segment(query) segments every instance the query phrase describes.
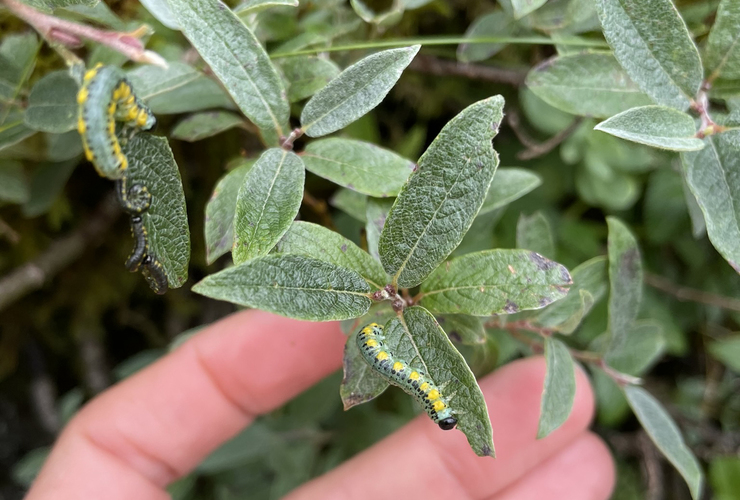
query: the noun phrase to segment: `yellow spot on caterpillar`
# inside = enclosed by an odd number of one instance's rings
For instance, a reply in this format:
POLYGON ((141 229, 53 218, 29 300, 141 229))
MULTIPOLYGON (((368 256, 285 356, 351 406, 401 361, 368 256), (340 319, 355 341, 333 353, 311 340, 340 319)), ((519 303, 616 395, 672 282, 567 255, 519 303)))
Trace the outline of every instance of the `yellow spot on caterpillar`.
POLYGON ((81 135, 86 133, 86 124, 82 117, 83 116, 79 116, 77 125, 78 131, 81 135))
POLYGON ((112 116, 115 114, 117 106, 115 101, 112 101, 108 108, 108 113, 111 117, 112 116))
POLYGON ((381 361, 387 359, 389 357, 387 352, 383 351, 381 351, 376 355, 376 359, 379 361, 381 361))
POLYGON ((139 127, 143 127, 146 124, 148 117, 146 110, 142 109, 141 109, 138 114, 137 118, 136 119, 136 123, 139 127))
POLYGON ((78 104, 82 104, 87 100, 89 93, 88 89, 86 87, 82 87, 78 93, 77 98, 77 100, 78 104))
POLYGON ((94 78, 97 73, 98 68, 102 66, 102 64, 98 64, 100 65, 97 65, 93 68, 87 71, 84 76, 84 80, 85 82, 89 81, 94 78))
POLYGON ((400 362, 396 361, 393 366, 393 370, 397 371, 398 372, 402 371, 404 368, 404 364, 400 362))
POLYGON ((414 371, 409 375, 409 379, 412 380, 419 380, 420 376, 418 372, 414 371))
POLYGON ((113 120, 109 120, 108 125, 108 130, 111 135, 115 134, 115 123, 113 120))
POLYGON ((426 396, 428 400, 434 400, 439 399, 440 395, 439 391, 436 389, 432 389, 426 396))
POLYGON ((93 161, 94 157, 92 152, 86 144, 82 147, 84 147, 84 151, 85 153, 86 159, 91 162, 93 161))
POLYGON ((440 412, 442 410, 446 407, 445 403, 440 400, 436 400, 433 404, 432 406, 433 408, 436 412, 440 412))
POLYGON ((371 329, 375 327, 376 327, 380 326, 376 323, 372 323, 370 324, 365 328, 369 328, 371 329))
POLYGON ((132 106, 129 110, 126 116, 126 121, 131 121, 135 120, 138 114, 139 110, 137 106, 132 106))
POLYGON ((123 155, 120 155, 119 159, 121 164, 120 168, 121 170, 125 170, 128 166, 127 158, 123 155))
POLYGON ((367 346, 372 347, 376 347, 378 346, 378 342, 376 340, 372 339, 371 339, 366 342, 366 344, 367 346))
POLYGON ((424 382, 420 387, 421 390, 424 391, 425 391, 430 388, 430 384, 426 382, 424 382))
POLYGON ((135 100, 135 98, 133 95, 129 95, 123 102, 123 103, 125 106, 129 106, 133 104, 135 100))
POLYGON ((125 99, 131 96, 131 88, 125 83, 121 83, 121 84, 119 88, 121 95, 121 99, 125 99))

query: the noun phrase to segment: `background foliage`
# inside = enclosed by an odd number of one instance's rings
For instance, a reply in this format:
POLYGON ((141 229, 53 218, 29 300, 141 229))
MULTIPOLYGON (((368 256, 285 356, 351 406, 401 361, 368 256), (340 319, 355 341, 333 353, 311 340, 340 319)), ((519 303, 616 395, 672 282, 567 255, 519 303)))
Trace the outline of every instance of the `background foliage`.
MULTIPOLYGON (((349 333, 371 319, 384 323, 394 316, 388 302, 373 303, 366 295, 390 280, 419 292, 417 304, 388 325, 437 347, 421 354, 425 361, 457 359, 457 347, 478 377, 519 356, 543 352, 548 362, 539 433, 544 437, 566 419, 574 390, 573 359, 588 365, 598 399, 596 429, 612 447, 620 469, 615 498, 688 498, 704 491, 724 500, 740 495, 740 363, 738 249, 738 99, 740 15, 734 1, 604 0, 425 1, 249 0, 220 10, 216 2, 166 1, 25 0, 25 4, 57 17, 127 32, 147 23, 154 33, 140 33, 151 53, 89 40, 78 53, 86 62, 124 66, 138 95, 153 109, 180 169, 187 209, 163 139, 142 138, 169 169, 156 176, 177 192, 159 197, 171 208, 155 240, 173 259, 167 270, 174 288, 161 298, 121 266, 132 243, 127 224, 112 201, 110 185, 85 162, 76 130, 75 83, 65 68, 66 48, 55 51, 8 10, 0 10, 0 425, 0 496, 17 499, 36 473, 55 434, 88 398, 160 357, 203 326, 235 309, 189 290, 246 305, 311 319, 343 319, 349 333), (478 154, 450 206, 434 193, 448 193, 444 180, 460 173, 456 158, 478 154), (297 300, 262 286, 266 281, 305 285, 312 290, 297 300), (299 123, 307 137, 290 136, 299 155, 273 147, 299 123), (513 267, 537 278, 525 294, 508 270, 513 267), (449 235, 435 241, 414 224, 428 213, 430 233, 449 235), (189 268, 183 226, 186 209, 192 244, 189 268), (491 278, 505 291, 474 292, 491 278), (126 61, 157 62, 156 53, 170 63, 168 69, 126 61), (436 214, 460 216, 454 223, 436 214)), ((336 374, 243 432, 170 489, 174 498, 275 498, 355 454, 402 425, 419 411, 409 398, 370 377, 343 381, 340 397, 348 407, 382 395, 345 413, 336 392, 343 378, 336 374)), ((476 452, 488 455, 490 436, 467 435, 476 452)), ((479 417, 472 397, 461 401, 471 419, 479 417)))

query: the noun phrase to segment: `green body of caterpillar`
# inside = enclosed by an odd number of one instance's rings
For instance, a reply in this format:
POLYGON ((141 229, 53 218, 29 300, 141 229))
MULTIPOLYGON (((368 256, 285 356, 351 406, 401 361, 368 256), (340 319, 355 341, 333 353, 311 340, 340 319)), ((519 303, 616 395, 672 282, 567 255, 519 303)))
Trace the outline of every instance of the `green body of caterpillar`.
POLYGON ((122 178, 128 165, 116 132, 116 121, 122 122, 126 128, 133 130, 150 130, 155 126, 156 120, 150 110, 136 98, 131 87, 121 70, 115 67, 99 65, 85 73, 82 86, 76 97, 79 105, 78 118, 78 130, 81 136, 86 157, 91 161, 100 175, 113 180, 122 178))
POLYGON ((443 430, 450 430, 455 428, 457 420, 454 416, 446 398, 441 394, 441 390, 426 375, 423 371, 408 365, 407 363, 394 357, 388 350, 384 342, 383 327, 375 323, 371 323, 363 328, 357 336, 357 344, 363 357, 370 365, 374 369, 390 383, 399 387, 412 396, 419 402, 433 421, 443 430))

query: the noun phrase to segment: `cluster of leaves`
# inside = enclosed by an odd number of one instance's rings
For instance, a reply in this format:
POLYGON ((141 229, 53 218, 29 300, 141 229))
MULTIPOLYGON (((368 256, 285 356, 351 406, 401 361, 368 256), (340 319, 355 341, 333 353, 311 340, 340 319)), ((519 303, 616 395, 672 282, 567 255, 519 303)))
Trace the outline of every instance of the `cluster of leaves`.
MULTIPOLYGON (((737 275, 716 261, 708 271, 703 234, 737 271, 740 232, 735 201, 740 195, 735 157, 740 147, 738 100, 740 14, 732 1, 698 2, 680 13, 670 0, 506 0, 474 20, 457 47, 457 59, 465 64, 495 59, 521 68, 525 44, 553 44, 557 54, 530 69, 519 95, 507 94, 507 114, 520 110, 539 133, 563 137, 557 152, 527 168, 501 167, 492 143, 504 120, 504 97, 461 100, 454 90, 457 113, 419 156, 425 142, 404 131, 405 147, 380 148, 378 137, 356 132, 388 94, 420 50, 419 45, 395 41, 348 45, 365 22, 377 33, 402 29, 414 9, 441 10, 442 1, 398 0, 380 13, 360 0, 345 4, 328 0, 305 10, 294 0, 249 0, 231 9, 219 0, 148 0, 142 4, 161 26, 150 45, 164 54, 169 67, 139 66, 127 72, 135 91, 157 115, 191 113, 170 129, 169 137, 181 142, 212 141, 233 129, 245 130, 265 146, 231 162, 205 207, 205 259, 209 265, 230 252, 233 265, 203 278, 192 290, 204 296, 312 321, 342 320, 348 337, 340 392, 345 409, 376 399, 389 386, 360 357, 352 335, 371 320, 385 324, 390 345, 407 361, 423 367, 438 385, 449 386, 460 425, 477 455, 495 455, 489 415, 473 373, 482 374, 522 353, 544 352, 547 364, 538 435, 545 438, 567 419, 575 397, 575 362, 588 364, 599 402, 600 424, 618 427, 631 409, 650 438, 684 478, 694 499, 703 491, 703 471, 667 409, 638 382, 666 354, 687 353, 685 330, 695 328, 702 311, 675 319, 676 310, 643 289, 645 260, 652 270, 675 277, 688 269, 693 285, 730 295, 740 291, 737 275), (333 215, 318 209, 322 224, 297 219, 302 205, 319 206, 307 192, 310 180, 322 178, 331 184, 333 215), (343 49, 390 47, 350 60, 343 49), (194 63, 176 32, 182 33, 203 61, 194 63), (642 225, 633 222, 646 178, 642 225), (564 196, 577 198, 567 212, 560 209, 564 196), (542 185, 540 201, 524 196, 542 185), (579 34, 602 31, 606 42, 579 34), (703 22, 717 9, 711 30, 703 22), (612 216, 587 214, 593 206, 612 216), (701 56, 694 39, 703 38, 701 56)), ((77 84, 67 71, 48 71, 25 92, 42 47, 36 35, 6 35, 0 48, 0 201, 19 205, 27 218, 48 212, 82 156, 75 130, 77 84), (23 162, 39 162, 28 184, 23 162)), ((214 454, 196 472, 172 488, 176 497, 191 495, 196 477, 215 477, 223 499, 255 478, 233 475, 244 464, 262 464, 258 474, 277 475, 268 497, 278 496, 308 477, 298 462, 312 463, 322 438, 315 420, 298 412, 298 405, 249 429, 214 454), (289 458, 284 449, 297 441, 281 432, 298 421, 313 424, 304 437, 305 454, 289 458)), ((168 141, 160 137, 129 147, 133 176, 157 187, 148 228, 170 279, 177 287, 186 281, 190 250, 182 184, 168 141)), ((24 3, 59 17, 97 23, 122 31, 128 26, 103 4, 92 0, 29 0, 24 3)), ((732 370, 738 370, 738 335, 725 335, 708 345, 710 354, 732 370)), ((740 464, 736 459, 718 459, 711 462, 711 484, 719 492, 740 464)), ((102 45, 92 45, 85 63, 124 64, 121 55, 102 45)), ((16 467, 17 478, 26 483, 44 458, 40 451, 16 467)), ((72 413, 83 400, 78 389, 62 401, 65 413, 72 413)), ((418 103, 418 117, 439 115, 440 103, 418 103)), ((506 139, 495 138, 496 149, 510 162, 506 139)), ((738 319, 713 309, 712 324, 738 319)), ((162 355, 156 351, 134 359, 132 367, 162 355)), ((426 98, 442 102, 444 89, 426 98)), ((325 382, 317 392, 332 395, 325 382)), ((421 39, 420 43, 451 43, 421 39)))

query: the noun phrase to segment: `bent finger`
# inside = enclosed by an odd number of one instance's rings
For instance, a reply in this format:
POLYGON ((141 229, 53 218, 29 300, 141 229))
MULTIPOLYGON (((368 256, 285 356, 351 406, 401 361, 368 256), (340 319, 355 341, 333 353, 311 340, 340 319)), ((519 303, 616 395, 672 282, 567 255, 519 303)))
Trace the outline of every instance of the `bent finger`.
POLYGON ((79 491, 88 491, 88 498, 158 498, 164 485, 188 472, 213 450, 249 424, 256 415, 272 410, 340 367, 345 339, 336 323, 313 323, 297 321, 254 310, 235 314, 211 326, 162 359, 104 393, 89 404, 73 419, 61 435, 30 493, 29 498, 45 498, 44 494, 53 494, 54 498, 80 498, 79 491))

